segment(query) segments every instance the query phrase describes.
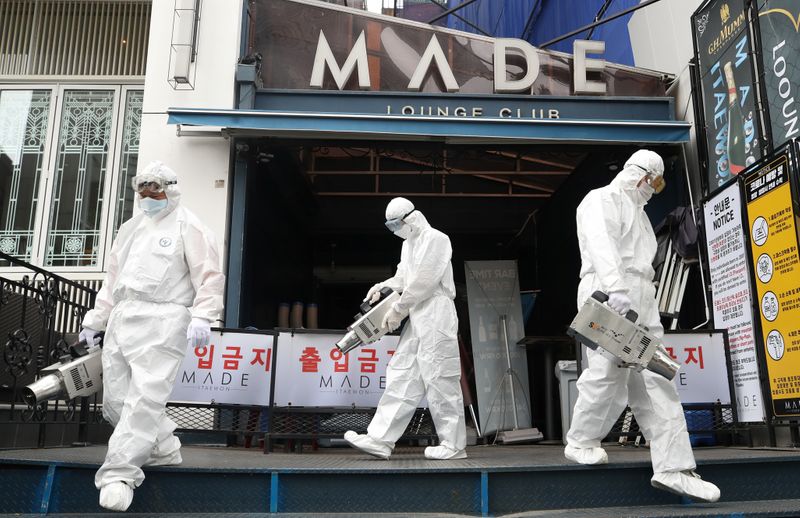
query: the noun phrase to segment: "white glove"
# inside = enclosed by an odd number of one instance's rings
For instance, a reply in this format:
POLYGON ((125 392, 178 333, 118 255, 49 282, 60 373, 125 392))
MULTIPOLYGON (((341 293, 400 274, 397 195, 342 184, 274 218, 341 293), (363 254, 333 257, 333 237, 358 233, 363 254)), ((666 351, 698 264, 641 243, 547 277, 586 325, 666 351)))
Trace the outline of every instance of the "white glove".
POLYGON ((382 328, 388 329, 388 332, 392 332, 397 329, 400 325, 405 316, 393 308, 391 308, 385 315, 381 324, 382 328))
POLYGON ((616 311, 622 315, 624 315, 630 310, 631 306, 631 300, 625 292, 613 292, 609 294, 609 298, 607 304, 610 308, 616 311))
POLYGON ((83 327, 79 334, 79 341, 85 341, 88 347, 95 344, 95 340, 99 332, 90 328, 83 327))
POLYGON ((192 318, 187 330, 187 339, 192 347, 198 347, 208 345, 210 341, 210 322, 202 318, 192 318))
POLYGON ((369 302, 370 305, 374 305, 378 301, 380 297, 380 291, 383 287, 382 283, 379 283, 372 286, 369 290, 366 296, 363 300, 365 302, 369 302))

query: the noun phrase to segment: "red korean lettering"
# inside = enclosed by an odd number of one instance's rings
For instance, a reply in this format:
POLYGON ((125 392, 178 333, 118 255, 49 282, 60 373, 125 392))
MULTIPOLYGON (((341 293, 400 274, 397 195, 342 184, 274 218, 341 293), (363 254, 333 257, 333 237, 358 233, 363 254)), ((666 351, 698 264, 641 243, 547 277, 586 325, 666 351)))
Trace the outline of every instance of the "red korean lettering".
POLYGON ((694 363, 699 364, 700 369, 704 369, 704 365, 702 351, 702 345, 697 347, 688 347, 683 349, 688 353, 685 364, 694 363), (694 351, 697 351, 697 357, 695 357, 694 351))
POLYGON ((223 365, 223 370, 238 370, 239 366, 239 362, 243 357, 241 353, 241 347, 231 346, 226 346, 226 351, 232 351, 234 354, 224 354, 221 356, 225 359, 223 365))
POLYGON ((362 353, 369 355, 367 356, 360 356, 357 358, 361 363, 361 367, 360 371, 363 373, 376 373, 376 365, 378 361, 377 352, 375 349, 368 349, 364 348, 366 349, 361 349, 362 353))
POLYGON ((301 372, 318 372, 318 364, 321 360, 318 351, 315 347, 306 347, 303 351, 299 360, 302 365, 301 372))
POLYGON ((251 359, 250 365, 264 365, 265 371, 269 373, 271 366, 271 357, 272 349, 268 349, 254 348, 253 351, 255 355, 252 361, 251 359))
POLYGON ((349 372, 349 358, 347 354, 342 353, 339 349, 334 347, 330 352, 330 357, 334 362, 334 372, 349 372))
POLYGON ((213 364, 214 345, 210 345, 208 346, 203 346, 194 348, 194 353, 198 358, 198 369, 211 369, 213 364))
POLYGON ((665 345, 665 349, 668 353, 670 357, 674 360, 678 360, 678 358, 674 353, 674 349, 671 347, 666 347, 665 345))

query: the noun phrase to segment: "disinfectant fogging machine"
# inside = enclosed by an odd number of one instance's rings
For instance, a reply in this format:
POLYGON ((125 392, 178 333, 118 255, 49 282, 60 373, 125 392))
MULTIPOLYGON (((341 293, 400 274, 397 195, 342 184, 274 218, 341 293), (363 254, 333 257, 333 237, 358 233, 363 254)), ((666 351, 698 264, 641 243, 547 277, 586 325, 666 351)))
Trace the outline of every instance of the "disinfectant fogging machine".
POLYGON ((345 354, 362 345, 372 343, 378 340, 387 333, 387 329, 381 327, 383 319, 394 303, 400 299, 400 294, 390 288, 386 287, 380 290, 380 298, 374 305, 370 305, 369 301, 364 302, 360 307, 360 312, 354 318, 354 323, 348 327, 345 336, 336 343, 336 347, 345 354))
POLYGON ((97 337, 96 343, 87 347, 86 341, 81 341, 70 346, 68 354, 61 357, 59 362, 44 368, 40 373, 40 378, 23 389, 23 399, 31 406, 35 406, 45 401, 58 399, 69 400, 79 397, 87 397, 97 392, 102 387, 102 337, 97 337))
POLYGON ((624 317, 604 303, 610 298, 604 292, 597 291, 586 300, 566 332, 594 351, 600 349, 607 357, 611 355, 622 367, 632 368, 638 371, 646 369, 661 375, 670 380, 674 378, 680 366, 666 353, 660 341, 646 327, 636 324, 638 316, 632 309, 624 317))

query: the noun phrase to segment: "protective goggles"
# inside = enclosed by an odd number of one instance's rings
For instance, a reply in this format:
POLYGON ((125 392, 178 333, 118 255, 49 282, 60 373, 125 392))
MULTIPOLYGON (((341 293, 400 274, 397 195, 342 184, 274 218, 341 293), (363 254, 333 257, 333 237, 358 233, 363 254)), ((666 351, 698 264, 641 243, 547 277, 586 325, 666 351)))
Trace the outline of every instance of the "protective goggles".
POLYGON ((658 194, 664 190, 666 183, 662 175, 657 175, 649 174, 644 177, 643 181, 644 181, 653 189, 656 194, 658 194))
POLYGON ((656 194, 658 194, 663 191, 666 185, 663 175, 657 175, 649 172, 644 168, 638 165, 634 164, 633 165, 647 174, 639 181, 638 186, 643 182, 646 182, 653 189, 656 194))
POLYGON ((385 222, 386 227, 392 232, 396 232, 402 228, 405 220, 410 214, 414 212, 415 208, 401 217, 397 218, 390 219, 385 222))
POLYGON ((135 192, 141 193, 146 191, 157 194, 163 192, 166 187, 170 185, 177 184, 177 181, 166 181, 156 176, 150 175, 136 175, 131 180, 131 185, 135 192))

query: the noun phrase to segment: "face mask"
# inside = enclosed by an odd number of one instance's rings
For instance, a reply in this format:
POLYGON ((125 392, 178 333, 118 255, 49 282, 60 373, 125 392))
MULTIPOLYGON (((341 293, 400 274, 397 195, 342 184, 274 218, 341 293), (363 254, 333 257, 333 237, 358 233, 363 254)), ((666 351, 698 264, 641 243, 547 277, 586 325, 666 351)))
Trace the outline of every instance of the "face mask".
POLYGON ((640 203, 644 204, 648 202, 656 191, 652 186, 645 182, 642 182, 637 188, 637 196, 639 199, 640 203))
POLYGON ((162 210, 167 207, 168 203, 168 199, 164 199, 158 200, 151 198, 148 197, 144 198, 139 198, 139 206, 146 216, 152 217, 162 210))
POLYGON ((403 223, 401 227, 393 232, 397 236, 405 240, 409 238, 412 234, 413 230, 409 224, 403 223))

